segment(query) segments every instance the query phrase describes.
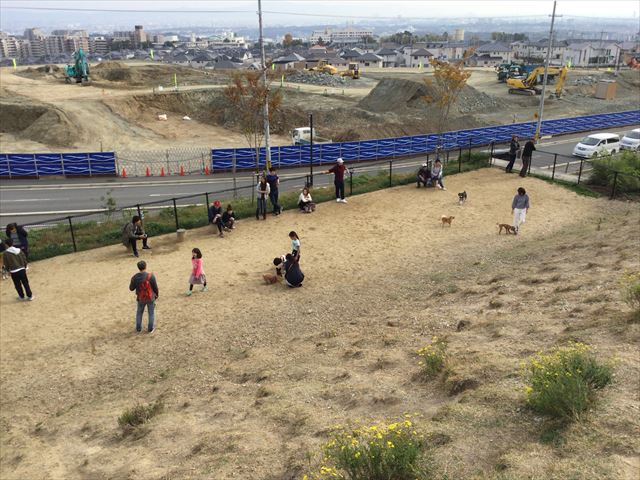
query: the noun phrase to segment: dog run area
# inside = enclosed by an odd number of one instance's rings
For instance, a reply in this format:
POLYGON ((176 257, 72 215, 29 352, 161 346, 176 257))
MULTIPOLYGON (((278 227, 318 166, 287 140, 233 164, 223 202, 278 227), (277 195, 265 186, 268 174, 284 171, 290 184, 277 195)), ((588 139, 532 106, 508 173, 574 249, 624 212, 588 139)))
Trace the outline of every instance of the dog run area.
POLYGON ((430 452, 437 469, 453 478, 497 478, 498 465, 516 478, 637 478, 638 382, 638 325, 624 322, 616 281, 623 270, 637 267, 638 205, 584 197, 541 180, 485 169, 444 178, 447 191, 403 186, 352 197, 348 204, 324 203, 311 216, 289 211, 265 221, 243 220, 222 240, 208 228, 188 231, 185 243, 174 243, 175 234, 149 239, 153 250, 140 252, 159 281, 156 333, 134 334, 135 299, 128 286, 137 264, 119 245, 31 263, 28 274, 36 300, 18 303, 10 281, 2 281, 0 346, 2 402, 0 409, 1 446, 0 475, 1 479, 295 479, 307 472, 333 424, 386 422, 411 412, 422 429, 438 438, 430 452), (539 441, 541 420, 525 408, 517 365, 535 352, 569 340, 579 340, 597 346, 599 355, 617 357, 616 382, 602 393, 606 398, 599 410, 563 433, 567 448, 561 452, 539 441), (262 274, 272 272, 271 259, 290 250, 288 231, 297 230, 302 242, 301 266, 306 276, 302 289, 263 284, 262 274), (416 381, 417 351, 436 335, 448 339, 453 371, 445 383, 416 381), (116 420, 127 408, 160 400, 165 408, 136 435, 123 436, 116 420), (511 223, 511 202, 518 186, 526 187, 532 206, 519 236, 499 234, 496 223, 511 223), (193 246, 201 248, 210 291, 186 297, 193 246), (451 227, 441 225, 441 215, 455 215, 451 227), (457 192, 467 191, 468 201, 460 207, 457 192))

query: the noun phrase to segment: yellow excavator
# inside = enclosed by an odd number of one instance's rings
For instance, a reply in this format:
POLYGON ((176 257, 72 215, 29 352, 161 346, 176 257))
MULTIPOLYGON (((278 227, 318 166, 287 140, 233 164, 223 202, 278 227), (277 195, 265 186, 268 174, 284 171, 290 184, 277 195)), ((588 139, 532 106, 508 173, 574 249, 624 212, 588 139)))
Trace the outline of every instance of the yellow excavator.
POLYGON ((340 75, 344 77, 349 77, 353 79, 358 79, 360 78, 359 69, 359 65, 356 63, 350 63, 348 64, 348 68, 346 71, 342 71, 340 75))
MULTIPOLYGON (((524 78, 511 78, 506 81, 510 94, 516 94, 533 96, 534 95, 541 94, 541 88, 537 87, 538 83, 538 79, 544 75, 544 67, 538 67, 532 71, 524 78)), ((554 95, 559 98, 562 94, 562 90, 568 70, 566 66, 561 68, 555 67, 548 67, 548 76, 555 77, 555 91, 554 95)))
POLYGON ((323 73, 333 75, 337 73, 338 69, 332 65, 329 64, 324 61, 320 61, 318 65, 315 67, 309 69, 309 71, 314 72, 323 73))

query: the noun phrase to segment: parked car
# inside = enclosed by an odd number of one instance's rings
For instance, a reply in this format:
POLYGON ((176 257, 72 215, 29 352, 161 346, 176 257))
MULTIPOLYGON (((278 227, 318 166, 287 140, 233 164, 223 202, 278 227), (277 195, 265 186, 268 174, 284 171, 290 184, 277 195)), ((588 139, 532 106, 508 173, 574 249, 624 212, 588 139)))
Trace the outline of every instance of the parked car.
POLYGON ((620 139, 619 135, 610 133, 599 133, 597 134, 592 134, 585 137, 574 147, 573 155, 586 158, 592 158, 604 155, 616 154, 620 149, 620 139))
POLYGON ((625 134, 620 142, 620 150, 633 150, 637 151, 640 150, 640 128, 634 129, 625 134))

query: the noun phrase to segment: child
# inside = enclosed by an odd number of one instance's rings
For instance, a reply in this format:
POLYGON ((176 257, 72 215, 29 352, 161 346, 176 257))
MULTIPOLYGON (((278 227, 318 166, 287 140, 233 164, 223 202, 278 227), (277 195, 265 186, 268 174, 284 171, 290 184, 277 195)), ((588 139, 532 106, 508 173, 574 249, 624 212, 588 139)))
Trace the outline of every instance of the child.
POLYGON ((222 218, 222 222, 224 226, 224 228, 228 230, 235 229, 234 222, 235 224, 235 215, 232 208, 231 204, 228 204, 227 207, 226 211, 223 213, 222 218))
POLYGON ((189 280, 189 290, 186 295, 191 297, 194 284, 202 284, 203 286, 202 292, 207 292, 207 286, 206 277, 203 268, 202 254, 199 248, 194 248, 192 251, 192 271, 189 280))
POLYGON ((259 182, 257 185, 256 189, 258 193, 256 215, 256 220, 259 220, 260 215, 262 215, 263 220, 266 220, 266 199, 270 193, 270 188, 269 184, 266 179, 264 173, 260 178, 259 182))
POLYGON ((284 254, 282 256, 274 258, 273 263, 275 265, 276 271, 276 275, 280 277, 282 276, 282 270, 286 258, 284 254))
POLYGON ((292 252, 292 256, 297 257, 299 258, 300 254, 300 247, 301 245, 300 240, 296 232, 292 230, 289 234, 289 238, 291 239, 292 252))
POLYGON ((315 209, 315 203, 314 205, 310 192, 309 194, 309 189, 305 187, 302 192, 299 196, 299 200, 298 205, 301 211, 305 213, 312 213, 315 209))

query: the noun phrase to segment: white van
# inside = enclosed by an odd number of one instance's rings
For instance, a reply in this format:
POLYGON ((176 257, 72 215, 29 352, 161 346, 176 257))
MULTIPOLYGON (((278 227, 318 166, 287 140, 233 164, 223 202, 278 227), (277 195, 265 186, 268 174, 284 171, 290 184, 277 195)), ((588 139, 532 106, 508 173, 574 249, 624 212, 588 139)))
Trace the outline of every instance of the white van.
POLYGON ((623 137, 620 143, 620 150, 636 150, 636 151, 640 150, 640 128, 634 129, 626 133, 623 137))
POLYGON ((583 138, 574 148, 573 155, 588 158, 617 153, 620 149, 620 139, 619 135, 610 133, 599 133, 597 134, 592 134, 583 138))

